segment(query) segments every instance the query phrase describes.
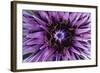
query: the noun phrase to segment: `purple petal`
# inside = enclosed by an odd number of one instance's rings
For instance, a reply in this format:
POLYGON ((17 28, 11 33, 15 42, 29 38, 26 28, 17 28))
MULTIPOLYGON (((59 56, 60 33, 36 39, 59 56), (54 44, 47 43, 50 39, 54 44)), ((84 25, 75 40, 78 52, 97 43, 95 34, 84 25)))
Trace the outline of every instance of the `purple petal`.
POLYGON ((42 20, 34 15, 33 14, 33 18, 38 22, 38 24, 46 26, 46 23, 42 20))
POLYGON ((24 42, 25 45, 31 45, 42 44, 44 43, 43 39, 39 40, 39 39, 35 40, 29 40, 24 42))
POLYGON ((82 33, 79 37, 86 39, 91 39, 91 37, 90 33, 82 33))
POLYGON ((78 51, 73 47, 71 47, 71 51, 75 53, 76 54, 80 55, 80 52, 78 51))
POLYGON ((71 56, 67 48, 66 53, 66 57, 67 59, 71 59, 71 56))
POLYGON ((50 57, 54 52, 54 50, 46 48, 47 49, 44 49, 43 53, 40 60, 43 61, 45 61, 49 59, 50 57))
POLYGON ((63 17, 64 20, 68 21, 69 17, 69 13, 66 12, 64 16, 63 17))
POLYGON ((84 38, 77 36, 76 37, 75 36, 73 40, 78 41, 82 41, 87 42, 89 40, 84 38))
POLYGON ((81 13, 78 13, 76 17, 72 23, 72 26, 75 26, 75 24, 78 25, 76 24, 78 20, 81 16, 81 13))
POLYGON ((49 22, 47 23, 51 23, 51 21, 48 15, 45 11, 40 11, 38 12, 39 14, 42 18, 43 19, 47 21, 49 22))
POLYGON ((44 36, 43 32, 37 32, 29 34, 28 33, 27 38, 43 38, 43 34, 44 36))
POLYGON ((80 20, 76 22, 73 22, 74 26, 77 26, 78 27, 85 24, 85 25, 91 22, 90 15, 88 14, 84 17, 86 18, 80 18, 80 20))
POLYGON ((33 61, 37 62, 39 59, 41 55, 39 55, 43 52, 40 51, 34 55, 33 53, 30 57, 29 57, 24 60, 24 62, 35 62, 33 61))
POLYGON ((40 45, 36 45, 32 46, 24 46, 23 49, 23 55, 30 53, 35 53, 40 47, 40 45))
POLYGON ((51 11, 52 12, 48 12, 49 16, 52 21, 52 24, 54 22, 58 22, 60 20, 59 16, 57 12, 51 11))
POLYGON ((75 13, 70 14, 69 19, 71 23, 75 18, 77 18, 78 13, 75 12, 75 13))
POLYGON ((77 41, 77 42, 74 43, 74 47, 75 45, 78 49, 78 46, 80 48, 82 48, 78 50, 84 49, 85 50, 89 49, 88 48, 84 46, 84 45, 77 41))
POLYGON ((87 31, 87 33, 90 32, 90 28, 85 28, 87 29, 76 29, 75 33, 78 34, 86 33, 87 31))

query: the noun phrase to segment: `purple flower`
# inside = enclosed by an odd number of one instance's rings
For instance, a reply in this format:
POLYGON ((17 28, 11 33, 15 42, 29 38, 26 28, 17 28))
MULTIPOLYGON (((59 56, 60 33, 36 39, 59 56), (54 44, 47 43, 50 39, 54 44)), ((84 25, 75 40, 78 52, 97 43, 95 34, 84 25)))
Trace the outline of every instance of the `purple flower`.
POLYGON ((52 11, 41 11, 27 10, 23 10, 23 44, 23 61, 26 62, 33 62, 50 61, 57 61, 74 60, 86 60, 91 59, 90 53, 91 51, 90 47, 91 45, 91 28, 90 23, 91 25, 91 21, 90 17, 91 15, 90 13, 80 12, 70 12, 52 11))

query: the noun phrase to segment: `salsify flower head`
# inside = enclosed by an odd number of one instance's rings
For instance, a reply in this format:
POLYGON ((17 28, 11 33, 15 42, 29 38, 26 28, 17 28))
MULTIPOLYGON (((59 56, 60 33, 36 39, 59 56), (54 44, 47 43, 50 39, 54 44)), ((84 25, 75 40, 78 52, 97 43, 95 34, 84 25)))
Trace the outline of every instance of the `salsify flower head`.
POLYGON ((86 12, 71 12, 53 11, 47 11, 29 10, 23 10, 22 15, 23 13, 23 61, 26 62, 33 62, 50 61, 57 61, 74 60, 87 60, 91 59, 91 54, 90 56, 91 50, 91 25, 90 27, 91 21, 91 14, 86 12))

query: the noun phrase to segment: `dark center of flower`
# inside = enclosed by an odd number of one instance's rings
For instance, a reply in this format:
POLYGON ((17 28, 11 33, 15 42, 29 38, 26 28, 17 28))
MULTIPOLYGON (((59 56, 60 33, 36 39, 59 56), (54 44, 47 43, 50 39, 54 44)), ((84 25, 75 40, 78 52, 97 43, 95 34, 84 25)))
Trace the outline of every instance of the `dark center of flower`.
POLYGON ((64 48, 66 48, 71 47, 73 38, 74 36, 75 29, 70 26, 71 25, 70 22, 62 21, 64 22, 53 23, 55 24, 50 24, 48 27, 48 31, 47 36, 48 42, 51 47, 56 48, 56 49, 58 52, 62 52, 64 48))
POLYGON ((56 37, 60 39, 62 39, 63 35, 62 33, 56 33, 56 37))

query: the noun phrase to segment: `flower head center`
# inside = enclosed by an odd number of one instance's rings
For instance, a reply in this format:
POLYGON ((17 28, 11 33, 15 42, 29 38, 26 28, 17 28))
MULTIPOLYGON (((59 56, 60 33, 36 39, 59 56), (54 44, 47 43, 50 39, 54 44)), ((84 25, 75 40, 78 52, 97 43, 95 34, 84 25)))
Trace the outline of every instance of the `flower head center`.
POLYGON ((48 27, 48 31, 46 35, 47 35, 48 44, 52 47, 56 49, 59 53, 63 52, 64 48, 66 47, 66 48, 71 46, 72 45, 72 41, 74 36, 74 32, 75 32, 73 27, 69 26, 71 25, 70 21, 65 21, 67 22, 63 21, 61 22, 59 22, 55 24, 55 23, 49 25, 48 27))
POLYGON ((64 32, 62 31, 56 31, 54 35, 54 38, 60 42, 62 42, 60 41, 64 39, 64 32))

